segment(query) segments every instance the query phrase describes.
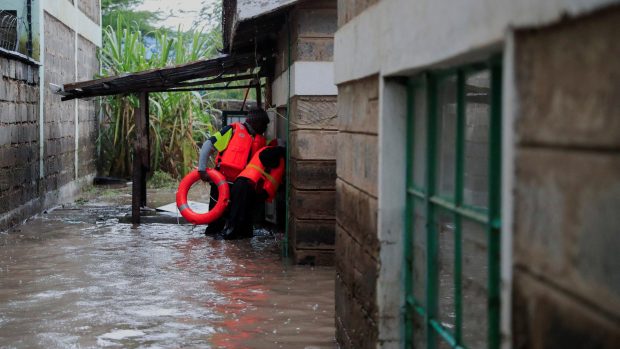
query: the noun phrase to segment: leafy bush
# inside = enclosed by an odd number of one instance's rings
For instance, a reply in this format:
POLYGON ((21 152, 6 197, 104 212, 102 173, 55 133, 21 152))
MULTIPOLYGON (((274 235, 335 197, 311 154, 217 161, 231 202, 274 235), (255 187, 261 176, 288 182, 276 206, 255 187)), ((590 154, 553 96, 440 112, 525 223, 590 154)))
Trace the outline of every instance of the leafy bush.
POLYGON ((172 177, 169 173, 161 171, 155 171, 151 177, 148 182, 148 188, 176 188, 178 185, 178 181, 172 177))
MULTIPOLYGON (((195 92, 149 93, 149 105, 151 164, 152 171, 162 170, 177 178, 183 176, 194 167, 198 154, 197 142, 205 139, 213 130, 210 104, 206 94, 195 92)), ((101 77, 105 77, 181 64, 211 57, 217 53, 217 49, 221 46, 221 37, 216 29, 206 33, 195 31, 184 33, 179 30, 174 34, 169 34, 166 29, 147 34, 155 40, 154 48, 149 48, 145 42, 143 34, 136 28, 129 30, 120 17, 115 28, 108 26, 103 31, 103 47, 100 52, 102 71, 101 77)), ((134 110, 138 107, 138 98, 133 95, 124 96, 118 95, 103 98, 104 117, 99 140, 101 151, 101 165, 103 174, 120 177, 129 177, 131 170, 134 110)))

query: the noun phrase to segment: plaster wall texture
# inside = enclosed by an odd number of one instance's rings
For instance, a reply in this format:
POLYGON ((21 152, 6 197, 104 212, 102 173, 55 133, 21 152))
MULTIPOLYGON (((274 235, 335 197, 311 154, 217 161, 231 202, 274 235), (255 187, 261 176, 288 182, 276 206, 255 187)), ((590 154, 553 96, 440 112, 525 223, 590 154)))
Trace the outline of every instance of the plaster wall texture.
MULTIPOLYGON (((584 347, 601 344, 603 348, 617 346, 617 325, 616 294, 619 288, 611 270, 619 269, 616 254, 606 250, 603 241, 616 241, 610 227, 617 227, 616 219, 606 208, 618 206, 615 179, 619 177, 615 162, 618 148, 617 105, 617 63, 609 59, 616 56, 617 16, 610 20, 610 6, 618 1, 477 1, 460 4, 446 1, 415 1, 385 0, 377 2, 343 1, 339 2, 339 29, 335 36, 335 82, 339 88, 339 116, 344 123, 350 113, 356 126, 366 124, 364 113, 353 112, 362 105, 342 107, 346 99, 364 98, 367 90, 358 82, 379 77, 378 108, 379 132, 366 128, 357 132, 378 133, 378 186, 375 198, 365 198, 367 203, 378 200, 377 231, 379 250, 377 263, 381 268, 376 278, 377 317, 370 316, 363 302, 353 302, 354 294, 342 276, 356 269, 346 266, 337 278, 337 318, 337 338, 343 347, 355 347, 352 324, 370 320, 376 330, 368 335, 372 347, 398 347, 401 341, 398 315, 402 297, 393 290, 399 288, 402 251, 392 248, 402 231, 402 218, 405 200, 392 190, 397 187, 392 172, 401 169, 403 149, 399 150, 398 144, 406 139, 404 126, 398 130, 398 111, 389 107, 405 100, 397 79, 391 81, 390 76, 411 75, 428 68, 441 68, 488 58, 488 54, 506 49, 504 96, 505 119, 503 169, 503 209, 509 209, 507 233, 524 234, 521 242, 503 238, 503 249, 515 247, 515 260, 528 265, 516 265, 514 280, 526 280, 515 291, 516 306, 510 307, 513 278, 512 251, 502 252, 502 323, 503 347, 553 347, 552 337, 570 347, 572 338, 584 347), (536 38, 536 29, 529 33, 531 38, 519 37, 519 28, 541 28, 540 35, 559 22, 558 26, 577 26, 544 38, 536 38), (541 314, 532 310, 553 296, 557 292, 557 301, 549 304, 541 314), (557 322, 558 326, 531 326, 537 317, 557 322), (544 239, 539 251, 523 245, 533 238, 544 239), (588 180, 585 173, 595 174, 603 183, 583 186, 588 180), (538 228, 539 224, 555 230, 553 235, 538 228), (593 332, 604 337, 596 340, 586 335, 593 332), (526 212, 543 212, 531 215, 529 220, 522 219, 526 212), (578 25, 589 14, 596 19, 578 25), (560 178, 573 170, 573 179, 560 178), (545 280, 541 275, 548 274, 558 280, 545 280), (573 281, 577 285, 575 290, 569 290, 573 281), (568 200, 567 207, 557 205, 568 200)), ((483 204, 485 195, 479 174, 485 172, 487 154, 478 147, 484 140, 485 119, 476 118, 467 124, 466 144, 472 151, 471 182, 464 199, 483 204)), ((336 242, 339 251, 339 238, 348 243, 351 235, 338 231, 336 242)), ((338 143, 339 156, 347 157, 346 145, 338 143)), ((338 198, 343 197, 347 189, 338 185, 338 198)))
POLYGON ((90 0, 88 1, 78 1, 78 6, 79 10, 85 14, 90 20, 96 24, 100 24, 100 0, 90 0))
MULTIPOLYGON (((406 73, 444 63, 453 64, 451 60, 464 55, 475 56, 477 51, 501 45, 505 35, 511 28, 538 26, 556 22, 563 18, 578 16, 617 2, 616 0, 549 0, 545 1, 529 0, 481 0, 462 2, 439 0, 412 1, 408 0, 383 0, 369 6, 355 18, 349 20, 336 31, 334 56, 336 84, 358 79, 379 73, 384 76, 406 73)), ((353 1, 341 1, 340 3, 356 3, 353 1)))
MULTIPOLYGON (((42 10, 45 15, 50 15, 54 17, 65 25, 71 30, 76 31, 97 46, 101 48, 102 40, 102 33, 98 18, 100 16, 99 11, 99 6, 93 5, 97 0, 88 0, 89 4, 75 7, 73 3, 65 0, 46 0, 42 2, 42 10)), ((85 1, 79 1, 80 4, 85 1)))
POLYGON ((577 19, 535 30, 522 30, 515 33, 516 94, 519 100, 519 110, 516 122, 516 138, 514 224, 514 266, 515 270, 513 316, 514 327, 513 342, 515 348, 544 347, 549 343, 564 343, 576 347, 614 348, 620 345, 618 322, 620 318, 620 257, 617 252, 620 241, 618 230, 620 223, 616 208, 620 206, 620 124, 618 120, 620 91, 620 62, 609 58, 620 55, 620 44, 616 38, 620 28, 620 6, 577 19))

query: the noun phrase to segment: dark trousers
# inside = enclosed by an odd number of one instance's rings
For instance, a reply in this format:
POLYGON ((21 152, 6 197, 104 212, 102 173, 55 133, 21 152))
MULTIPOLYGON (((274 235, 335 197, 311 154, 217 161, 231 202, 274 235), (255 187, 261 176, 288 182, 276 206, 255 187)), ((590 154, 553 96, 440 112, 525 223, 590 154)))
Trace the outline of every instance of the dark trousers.
POLYGON ((255 207, 256 195, 254 185, 255 184, 248 179, 243 177, 239 177, 235 181, 231 189, 231 200, 227 221, 229 226, 233 227, 233 232, 226 238, 244 238, 253 236, 253 232, 252 228, 253 222, 253 208, 255 207))
MULTIPOLYGON (((223 230, 225 223, 225 219, 227 212, 225 211, 223 215, 219 218, 213 222, 209 223, 205 231, 205 235, 214 235, 219 233, 223 230)), ((212 184, 210 186, 210 194, 209 209, 212 210, 215 206, 217 202, 218 198, 219 192, 216 185, 212 184)))
MULTIPOLYGON (((209 224, 205 231, 205 235, 214 235, 223 231, 225 227, 233 228, 225 238, 230 239, 252 237, 253 209, 255 207, 256 195, 254 185, 248 178, 239 177, 230 187, 230 202, 228 208, 219 219, 209 224)), ((209 206, 211 210, 216 205, 218 198, 218 191, 216 186, 212 184, 210 194, 211 197, 209 206)))

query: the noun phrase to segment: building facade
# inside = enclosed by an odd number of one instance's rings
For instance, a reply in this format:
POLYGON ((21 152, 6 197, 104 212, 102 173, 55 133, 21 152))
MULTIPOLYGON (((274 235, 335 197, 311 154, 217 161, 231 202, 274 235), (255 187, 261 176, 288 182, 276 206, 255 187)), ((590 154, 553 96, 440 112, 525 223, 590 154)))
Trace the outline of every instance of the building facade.
MULTIPOLYGON (((91 79, 100 72, 96 50, 101 46, 100 5, 99 0, 11 0, 3 2, 2 12, 5 23, 13 14, 17 23, 25 23, 15 29, 16 44, 4 45, 0 52, 0 66, 2 77, 0 88, 0 230, 4 230, 45 209, 71 199, 79 190, 81 186, 91 181, 95 173, 98 112, 95 101, 61 102, 60 96, 53 94, 52 85, 61 85, 66 82, 91 79)), ((3 31, 5 38, 11 35, 3 31)))
POLYGON ((333 82, 334 76, 333 58, 334 36, 337 26, 337 2, 333 0, 279 0, 268 2, 239 0, 235 1, 224 1, 224 29, 225 51, 230 54, 253 53, 261 57, 262 72, 266 77, 265 85, 266 97, 263 107, 271 110, 275 134, 279 138, 288 140, 289 157, 287 234, 289 252, 297 264, 333 264, 335 234, 336 170, 338 122, 336 106, 337 89, 333 82))
POLYGON ((617 1, 471 1, 467 2, 390 0, 358 1, 342 0, 338 2, 338 29, 335 36, 334 63, 338 97, 336 248, 336 321, 338 342, 342 348, 594 348, 614 348, 620 346, 620 278, 618 218, 614 208, 620 206, 620 105, 619 64, 620 44, 616 37, 620 26, 620 7, 617 1))

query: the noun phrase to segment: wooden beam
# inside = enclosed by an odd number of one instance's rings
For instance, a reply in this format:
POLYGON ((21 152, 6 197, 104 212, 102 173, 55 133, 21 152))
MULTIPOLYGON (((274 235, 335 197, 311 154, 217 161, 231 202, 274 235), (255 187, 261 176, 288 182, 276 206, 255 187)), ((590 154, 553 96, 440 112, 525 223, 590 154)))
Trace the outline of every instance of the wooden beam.
POLYGON ((148 148, 148 128, 147 124, 148 112, 148 93, 142 92, 138 94, 139 106, 134 112, 134 129, 135 137, 133 147, 134 151, 133 162, 132 185, 132 218, 131 220, 133 224, 140 224, 140 208, 146 205, 145 169, 148 168, 149 159, 148 148))
POLYGON ((226 77, 222 77, 204 80, 184 82, 177 83, 176 85, 170 88, 180 87, 184 87, 197 86, 206 85, 224 82, 238 81, 243 80, 247 80, 255 78, 256 74, 242 74, 244 75, 239 75, 226 77))

